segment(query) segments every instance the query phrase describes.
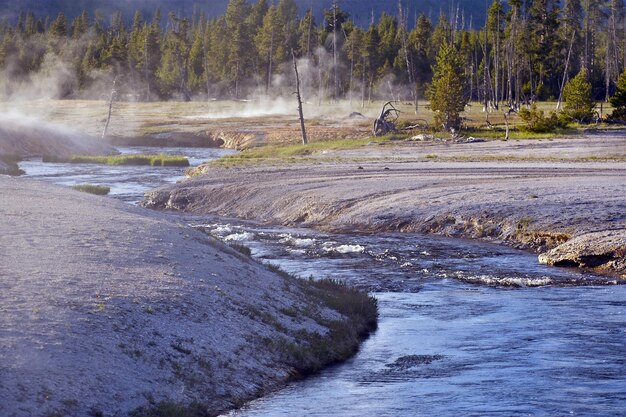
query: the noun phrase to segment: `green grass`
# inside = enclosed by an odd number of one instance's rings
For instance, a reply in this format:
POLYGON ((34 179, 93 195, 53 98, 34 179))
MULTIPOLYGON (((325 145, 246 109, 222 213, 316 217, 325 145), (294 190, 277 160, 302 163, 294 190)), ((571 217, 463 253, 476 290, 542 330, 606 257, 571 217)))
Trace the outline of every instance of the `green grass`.
POLYGON ((110 187, 90 184, 81 184, 70 187, 75 190, 92 194, 97 195, 107 195, 110 191, 110 187))
MULTIPOLYGON (((569 135, 577 134, 577 129, 557 129, 556 131, 547 133, 538 133, 521 131, 516 128, 509 129, 509 139, 512 140, 537 139, 549 139, 569 135)), ((504 139, 506 134, 504 128, 499 126, 499 127, 491 129, 483 128, 469 128, 461 132, 466 136, 472 136, 487 139, 504 139)))
POLYGON ((212 165, 226 167, 247 164, 261 163, 267 161, 296 162, 321 154, 327 151, 356 149, 370 145, 382 143, 398 139, 398 136, 392 135, 374 138, 362 138, 350 139, 328 140, 314 142, 306 144, 271 145, 245 150, 237 154, 228 155, 212 162, 212 165))
POLYGON ((127 165, 167 166, 189 167, 189 160, 183 156, 161 155, 125 155, 103 156, 72 156, 65 158, 50 156, 43 157, 43 162, 58 163, 93 164, 100 164, 118 166, 127 165))

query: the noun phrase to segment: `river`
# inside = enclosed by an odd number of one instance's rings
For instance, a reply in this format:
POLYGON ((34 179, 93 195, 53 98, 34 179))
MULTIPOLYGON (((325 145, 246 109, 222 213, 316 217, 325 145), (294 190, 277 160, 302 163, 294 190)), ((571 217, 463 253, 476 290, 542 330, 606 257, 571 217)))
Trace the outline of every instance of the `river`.
MULTIPOLYGON (((342 235, 326 234, 308 230, 281 228, 209 217, 191 220, 193 226, 228 243, 249 246, 254 257, 302 277, 332 277, 371 292, 379 302, 379 328, 364 343, 352 360, 325 370, 315 376, 289 384, 287 388, 253 402, 227 416, 520 416, 624 416, 626 408, 626 287, 610 279, 583 272, 539 265, 534 254, 485 243, 412 234, 342 235)), ((120 167, 119 171, 110 167, 51 165, 31 160, 21 165, 28 176, 68 185, 89 182, 112 186, 112 196, 136 203, 144 191, 162 183, 175 181, 181 177, 181 168, 120 167)), ((213 151, 178 149, 177 153, 213 151)), ((211 159, 203 154, 197 159, 211 159)))

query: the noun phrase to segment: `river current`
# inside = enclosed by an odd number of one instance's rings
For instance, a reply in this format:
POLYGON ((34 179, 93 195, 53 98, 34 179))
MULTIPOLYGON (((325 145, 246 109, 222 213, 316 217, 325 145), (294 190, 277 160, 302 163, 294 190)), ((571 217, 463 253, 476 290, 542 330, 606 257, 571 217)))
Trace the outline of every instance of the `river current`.
MULTIPOLYGON (((365 341, 354 358, 301 381, 290 383, 286 388, 227 414, 231 417, 252 416, 626 416, 626 287, 613 280, 584 272, 538 265, 536 255, 504 247, 478 242, 412 234, 338 235, 213 218, 192 218, 191 225, 230 244, 247 245, 255 258, 305 278, 334 278, 371 292, 379 301, 379 328, 365 341)), ((138 201, 147 189, 182 178, 181 168, 102 167, 90 165, 42 164, 39 160, 21 163, 28 176, 67 185, 86 182, 112 186, 112 196, 132 203, 138 201)), ((198 161, 219 157, 219 150, 177 149, 170 152, 194 156, 198 161)), ((143 153, 146 149, 132 148, 121 151, 143 153)))

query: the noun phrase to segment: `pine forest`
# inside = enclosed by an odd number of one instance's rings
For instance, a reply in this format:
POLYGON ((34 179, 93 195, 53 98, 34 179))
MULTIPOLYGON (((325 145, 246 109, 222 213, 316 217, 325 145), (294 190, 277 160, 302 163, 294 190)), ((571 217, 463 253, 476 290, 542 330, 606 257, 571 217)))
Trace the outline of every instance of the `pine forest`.
POLYGON ((466 101, 477 101, 494 110, 506 106, 514 108, 534 101, 561 100, 567 83, 582 72, 590 85, 593 100, 606 101, 616 92, 618 79, 626 67, 626 10, 623 0, 494 0, 488 9, 484 27, 472 28, 465 16, 441 13, 435 21, 423 15, 409 17, 400 0, 395 16, 384 13, 364 28, 354 24, 348 11, 338 3, 324 12, 324 20, 317 22, 312 11, 299 11, 294 0, 281 0, 274 4, 269 0, 230 0, 224 15, 214 18, 198 15, 184 16, 171 13, 165 16, 157 9, 148 20, 138 11, 129 22, 119 12, 109 16, 84 11, 70 21, 65 15, 39 16, 34 12, 22 12, 18 20, 0 22, 0 68, 4 75, 0 87, 0 94, 7 98, 23 92, 24 85, 33 87, 34 94, 57 98, 103 98, 115 79, 119 99, 133 101, 229 99, 247 99, 265 95, 271 97, 293 93, 292 56, 299 60, 305 100, 333 100, 348 99, 363 102, 376 99, 413 101, 428 97, 439 52, 442 47, 453 50, 464 78, 463 91, 466 101))

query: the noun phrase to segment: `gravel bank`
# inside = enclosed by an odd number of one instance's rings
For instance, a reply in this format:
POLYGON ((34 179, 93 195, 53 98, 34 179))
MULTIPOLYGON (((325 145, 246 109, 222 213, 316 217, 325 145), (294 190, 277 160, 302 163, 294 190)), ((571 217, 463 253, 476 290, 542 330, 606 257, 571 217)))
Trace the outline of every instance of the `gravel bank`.
MULTIPOLYGON (((603 273, 625 276, 623 257, 626 250, 626 165, 620 160, 626 153, 626 139, 620 135, 551 141, 489 142, 462 145, 434 143, 370 147, 353 151, 328 153, 312 162, 278 166, 251 166, 231 169, 204 167, 204 174, 183 183, 164 187, 147 194, 143 204, 152 208, 214 214, 280 224, 313 227, 329 231, 353 231, 366 232, 387 231, 418 232, 485 239, 542 252, 553 249, 576 236, 587 242, 580 247, 603 247, 602 253, 595 254, 596 261, 584 264, 573 260, 571 264, 592 267, 603 273), (613 230, 609 237, 596 232, 613 230)), ((542 261, 551 263, 547 255, 542 261)))
POLYGON ((181 412, 190 405, 211 415, 276 388, 294 375, 345 357, 356 349, 359 336, 371 329, 371 317, 346 317, 327 305, 340 296, 336 289, 317 286, 277 274, 252 259, 167 216, 111 200, 45 184, 0 175, 0 416, 89 415, 120 416, 164 406, 181 412))

